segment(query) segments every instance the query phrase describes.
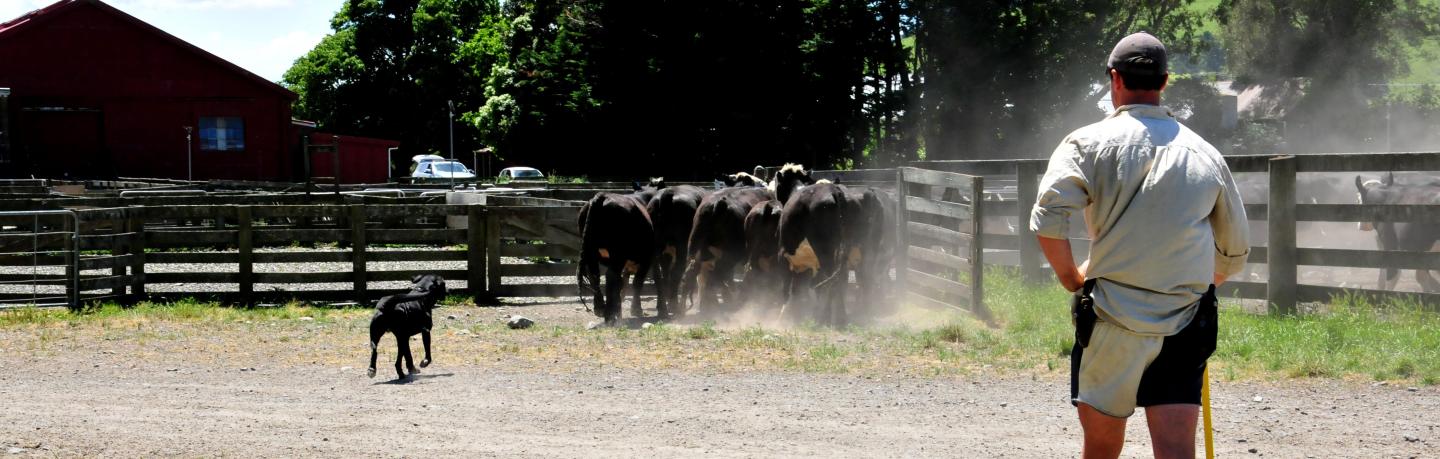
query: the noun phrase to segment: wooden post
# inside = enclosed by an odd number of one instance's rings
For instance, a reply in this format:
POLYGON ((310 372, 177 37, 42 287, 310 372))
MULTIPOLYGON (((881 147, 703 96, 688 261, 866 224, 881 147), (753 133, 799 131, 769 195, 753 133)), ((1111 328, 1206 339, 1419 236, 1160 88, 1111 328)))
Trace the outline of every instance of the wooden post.
POLYGON ((79 233, 79 222, 73 217, 65 219, 63 230, 68 233, 65 238, 64 247, 66 263, 65 273, 66 277, 66 289, 67 303, 70 308, 77 310, 81 308, 79 284, 80 272, 78 268, 79 252, 77 237, 79 233))
POLYGON ((478 300, 483 293, 488 293, 487 283, 487 266, 486 253, 487 241, 486 234, 487 224, 485 206, 478 204, 471 204, 467 207, 467 261, 467 283, 472 296, 478 300))
POLYGON ((239 302, 243 305, 253 304, 254 283, 253 268, 253 227, 252 208, 248 206, 240 206, 236 209, 237 217, 238 276, 239 302))
POLYGON ((1295 194, 1296 160, 1294 156, 1280 156, 1269 160, 1269 190, 1267 220, 1268 232, 1267 262, 1269 275, 1266 298, 1271 313, 1292 314, 1296 311, 1297 296, 1296 233, 1296 198, 1295 194))
MULTIPOLYGON (((130 292, 132 301, 140 301, 146 297, 145 278, 145 271, 144 267, 145 259, 146 235, 143 216, 134 216, 127 220, 127 230, 133 234, 130 249, 131 258, 130 262, 131 284, 130 292)), ((143 213, 143 209, 136 211, 143 213)))
POLYGON ((895 262, 897 291, 902 293, 907 291, 906 280, 909 267, 908 258, 908 223, 909 217, 907 207, 908 190, 905 180, 905 167, 898 167, 896 173, 896 197, 897 201, 896 210, 896 252, 894 256, 895 262))
POLYGON ((991 316, 983 301, 984 241, 983 227, 984 211, 983 199, 984 195, 983 182, 983 177, 974 176, 971 181, 972 190, 970 194, 972 205, 972 216, 969 228, 973 237, 969 249, 971 292, 971 311, 980 319, 988 323, 992 320, 991 316))
POLYGON ((500 212, 488 207, 485 213, 485 254, 487 261, 486 273, 488 278, 487 291, 493 295, 500 295, 502 288, 502 282, 500 212))
POLYGON ((366 253, 367 249, 366 234, 366 213, 364 204, 350 205, 350 222, 352 230, 351 244, 354 288, 358 300, 363 306, 368 300, 368 278, 366 270, 366 253))
POLYGON ((1016 164, 1018 202, 1016 214, 1017 220, 1017 235, 1019 239, 1020 259, 1022 274, 1026 280, 1033 282, 1047 282, 1050 278, 1043 270, 1043 258, 1036 235, 1029 227, 1030 217, 1038 195, 1039 176, 1045 172, 1046 163, 1031 161, 1022 161, 1016 164))
MULTIPOLYGON (((125 276, 127 269, 126 264, 122 263, 118 257, 128 252, 130 236, 126 236, 124 241, 117 237, 115 241, 112 241, 110 253, 111 257, 111 272, 112 276, 121 277, 125 276)), ((111 233, 117 235, 127 233, 127 229, 122 220, 112 220, 109 222, 111 229, 111 233)), ((122 283, 116 283, 112 290, 112 296, 119 298, 124 296, 126 292, 126 286, 122 283)))

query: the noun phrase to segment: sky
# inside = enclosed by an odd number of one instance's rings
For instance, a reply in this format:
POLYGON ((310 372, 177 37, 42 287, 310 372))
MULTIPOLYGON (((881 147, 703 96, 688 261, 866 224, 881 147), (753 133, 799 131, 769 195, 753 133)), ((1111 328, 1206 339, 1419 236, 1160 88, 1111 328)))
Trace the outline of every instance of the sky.
MULTIPOLYGON (((278 81, 293 62, 314 47, 330 30, 329 21, 340 8, 344 0, 101 0, 181 39, 244 68, 268 80, 278 81)), ((11 20, 33 10, 52 4, 56 0, 0 0, 0 22, 11 20)))

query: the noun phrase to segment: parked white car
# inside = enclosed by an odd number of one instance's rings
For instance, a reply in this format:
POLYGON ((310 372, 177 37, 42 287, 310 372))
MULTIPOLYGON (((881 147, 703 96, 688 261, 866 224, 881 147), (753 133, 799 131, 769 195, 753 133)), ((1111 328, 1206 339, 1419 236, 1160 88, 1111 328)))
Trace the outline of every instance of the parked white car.
MULTIPOLYGON (((460 162, 451 160, 446 160, 435 155, 420 155, 423 156, 432 156, 439 159, 434 159, 426 158, 426 160, 418 161, 414 171, 412 172, 411 177, 416 178, 439 178, 472 179, 476 177, 474 171, 468 168, 460 162)), ((421 158, 418 155, 417 160, 421 158)))
POLYGON ((502 182, 511 181, 543 181, 547 179, 542 172, 534 168, 528 167, 511 167, 500 170, 498 181, 502 182))

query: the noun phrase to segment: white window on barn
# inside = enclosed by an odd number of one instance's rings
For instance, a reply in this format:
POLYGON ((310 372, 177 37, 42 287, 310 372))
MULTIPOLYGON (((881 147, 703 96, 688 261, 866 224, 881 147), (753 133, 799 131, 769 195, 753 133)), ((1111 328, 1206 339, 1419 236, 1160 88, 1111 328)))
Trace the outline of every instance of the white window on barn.
POLYGON ((242 117, 201 117, 200 122, 200 147, 202 151, 243 151, 245 146, 244 123, 242 117))

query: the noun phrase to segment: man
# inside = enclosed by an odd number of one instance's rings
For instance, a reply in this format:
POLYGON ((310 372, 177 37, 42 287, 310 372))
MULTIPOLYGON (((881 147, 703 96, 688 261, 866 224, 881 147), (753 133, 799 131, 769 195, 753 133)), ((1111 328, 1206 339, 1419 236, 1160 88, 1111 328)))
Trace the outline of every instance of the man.
POLYGON ((1243 206, 1226 163, 1215 148, 1180 123, 1159 102, 1168 78, 1164 46, 1150 34, 1138 33, 1120 40, 1110 55, 1107 69, 1115 112, 1102 121, 1072 132, 1053 153, 1029 223, 1063 287, 1077 294, 1077 305, 1090 304, 1092 330, 1082 336, 1085 314, 1077 314, 1077 343, 1072 352, 1071 393, 1084 433, 1084 458, 1118 458, 1123 445, 1126 420, 1137 406, 1145 407, 1155 457, 1194 457, 1196 421, 1205 362, 1214 348, 1215 310, 1213 287, 1242 269, 1249 251, 1243 206), (1068 239, 1070 214, 1083 210, 1091 244, 1090 259, 1076 268, 1068 239))

